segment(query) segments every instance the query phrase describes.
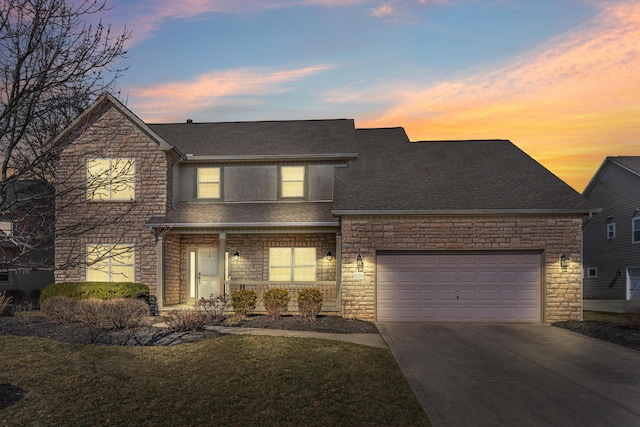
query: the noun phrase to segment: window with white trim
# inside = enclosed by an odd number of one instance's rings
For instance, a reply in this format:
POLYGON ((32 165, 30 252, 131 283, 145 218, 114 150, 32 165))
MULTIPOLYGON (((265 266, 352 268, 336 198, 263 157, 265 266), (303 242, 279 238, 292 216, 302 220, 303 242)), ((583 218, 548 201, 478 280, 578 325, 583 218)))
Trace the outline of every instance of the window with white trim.
POLYGON ((127 245, 98 244, 96 245, 87 245, 87 281, 94 282, 134 282, 135 262, 135 255, 133 246, 127 245))
POLYGON ((614 223, 608 223, 607 226, 607 239, 614 239, 616 236, 616 224, 614 223))
POLYGON ((597 278, 597 267, 590 267, 586 269, 586 278, 597 278))
POLYGON ((305 166, 282 166, 280 170, 280 180, 281 178, 280 193, 282 198, 303 198, 305 194, 305 166))
POLYGON ((293 282, 298 281, 315 281, 317 267, 316 248, 292 248, 276 247, 269 249, 269 281, 276 281, 293 282))
POLYGON ((87 200, 94 200, 121 201, 130 200, 134 200, 135 194, 135 160, 131 158, 104 158, 102 159, 95 159, 87 161, 87 200))
POLYGON ((7 236, 12 236, 13 234, 13 222, 9 221, 0 221, 0 231, 6 235, 7 236))
POLYGON ((632 218, 632 242, 635 243, 640 243, 640 217, 636 218, 632 218))
POLYGON ((197 170, 197 182, 196 197, 199 199, 220 199, 221 190, 221 172, 219 167, 199 167, 197 170))

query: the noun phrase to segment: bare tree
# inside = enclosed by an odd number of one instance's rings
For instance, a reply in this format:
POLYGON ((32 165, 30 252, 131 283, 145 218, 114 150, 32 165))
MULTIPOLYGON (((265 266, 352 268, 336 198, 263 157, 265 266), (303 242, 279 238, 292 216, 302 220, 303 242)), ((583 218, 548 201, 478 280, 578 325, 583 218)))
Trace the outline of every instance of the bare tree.
POLYGON ((51 266, 51 260, 28 256, 32 252, 53 248, 54 230, 56 162, 66 143, 64 139, 55 140, 56 135, 69 124, 102 93, 113 90, 116 79, 126 69, 117 65, 127 55, 124 46, 131 34, 126 29, 121 33, 113 35, 110 26, 103 24, 100 17, 107 9, 106 0, 0 0, 0 171, 0 255, 0 269, 22 269, 51 266))

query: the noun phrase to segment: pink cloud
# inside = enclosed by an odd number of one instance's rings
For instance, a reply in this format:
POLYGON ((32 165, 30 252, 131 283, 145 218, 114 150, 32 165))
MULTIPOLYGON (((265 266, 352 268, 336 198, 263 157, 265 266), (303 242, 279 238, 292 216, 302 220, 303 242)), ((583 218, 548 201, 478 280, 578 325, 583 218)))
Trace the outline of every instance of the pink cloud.
POLYGON ((636 143, 640 130, 640 72, 640 5, 633 1, 604 4, 597 18, 572 32, 550 41, 507 65, 473 71, 468 77, 427 86, 414 82, 395 82, 382 87, 342 96, 339 91, 326 95, 331 102, 355 102, 371 99, 389 106, 381 112, 358 122, 358 126, 405 126, 412 139, 446 139, 505 138, 513 141, 575 187, 581 189, 606 155, 639 155, 640 151, 636 143))
POLYGON ((395 14, 394 8, 390 5, 388 3, 377 8, 371 10, 371 15, 379 18, 391 16, 395 14))
POLYGON ((132 108, 146 121, 172 121, 184 119, 187 112, 203 109, 229 102, 230 97, 250 97, 241 101, 234 101, 234 103, 258 103, 261 96, 288 91, 286 83, 303 79, 333 68, 327 64, 288 70, 267 70, 255 68, 245 68, 233 70, 217 71, 201 75, 191 81, 165 83, 155 86, 133 88, 130 92, 132 108))

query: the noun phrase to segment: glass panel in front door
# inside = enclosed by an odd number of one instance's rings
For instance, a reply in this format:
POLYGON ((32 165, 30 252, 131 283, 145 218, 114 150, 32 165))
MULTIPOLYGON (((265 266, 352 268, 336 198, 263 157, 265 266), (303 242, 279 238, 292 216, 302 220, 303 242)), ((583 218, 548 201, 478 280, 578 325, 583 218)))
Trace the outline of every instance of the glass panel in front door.
POLYGON ((627 270, 629 293, 629 299, 640 299, 640 268, 628 268, 627 270))

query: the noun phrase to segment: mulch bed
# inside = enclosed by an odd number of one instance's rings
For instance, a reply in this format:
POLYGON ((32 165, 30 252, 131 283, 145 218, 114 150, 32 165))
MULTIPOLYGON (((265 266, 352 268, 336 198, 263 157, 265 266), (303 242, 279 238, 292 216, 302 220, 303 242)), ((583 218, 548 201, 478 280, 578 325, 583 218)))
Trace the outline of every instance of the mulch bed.
POLYGON ((565 321, 553 323, 552 326, 562 328, 577 333, 616 344, 638 351, 640 351, 640 330, 630 328, 622 324, 618 324, 609 322, 597 321, 577 321, 565 321))

